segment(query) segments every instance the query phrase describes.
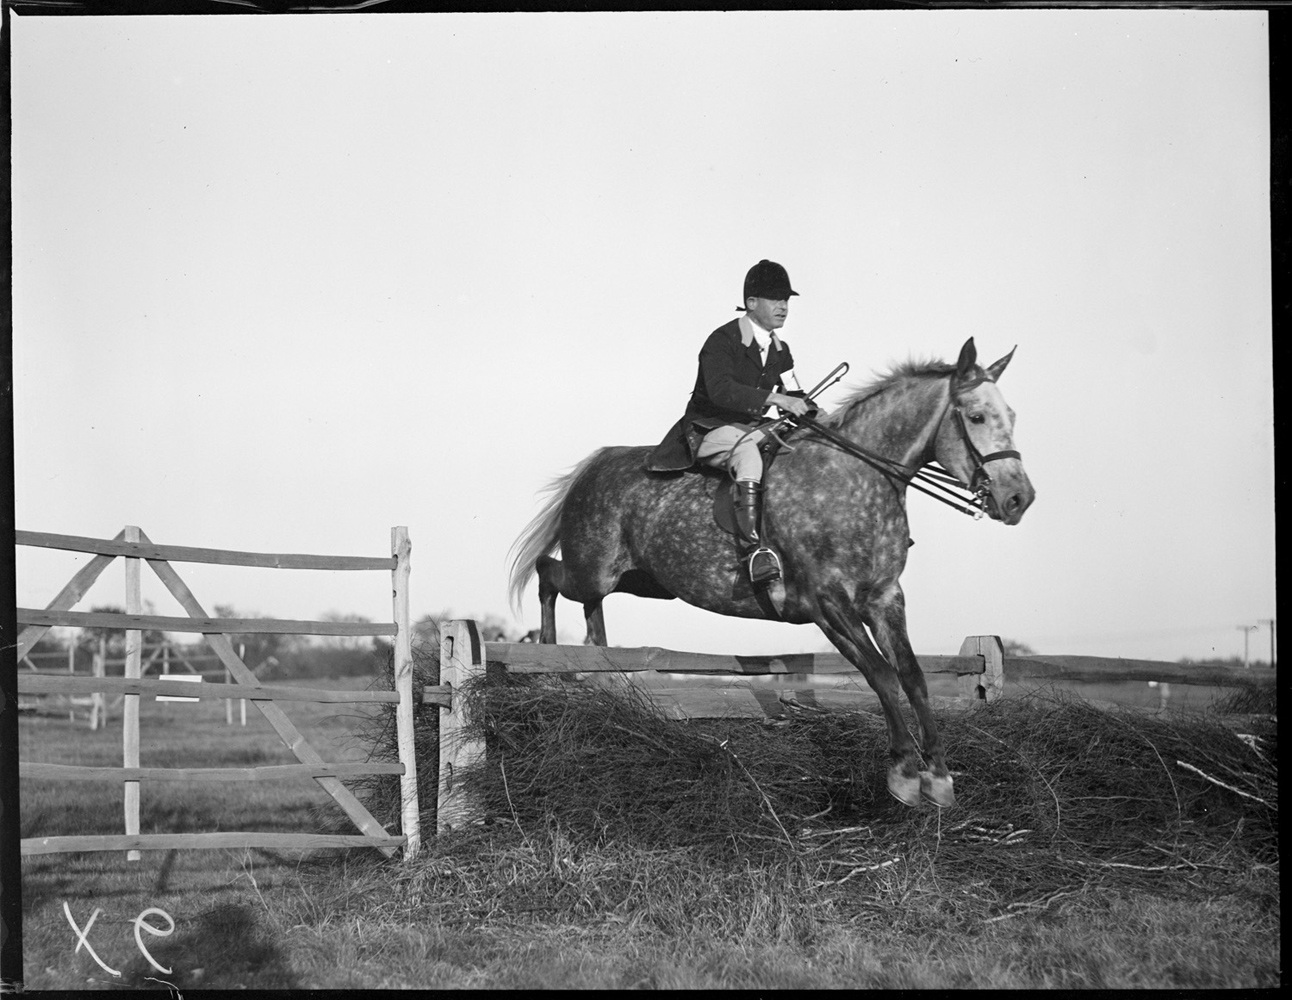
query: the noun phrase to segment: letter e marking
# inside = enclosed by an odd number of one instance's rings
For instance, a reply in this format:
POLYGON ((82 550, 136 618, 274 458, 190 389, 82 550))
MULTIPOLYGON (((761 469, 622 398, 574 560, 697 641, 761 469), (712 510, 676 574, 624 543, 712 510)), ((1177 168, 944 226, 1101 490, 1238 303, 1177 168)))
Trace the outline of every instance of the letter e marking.
POLYGON ((144 944, 141 937, 141 930, 145 930, 152 935, 165 938, 171 935, 175 928, 174 921, 166 911, 155 907, 150 907, 139 914, 134 920, 136 942, 141 952, 153 967, 164 974, 171 974, 172 970, 161 966, 150 954, 144 944), (169 923, 169 928, 164 930, 148 923, 145 918, 154 914, 163 918, 169 923))

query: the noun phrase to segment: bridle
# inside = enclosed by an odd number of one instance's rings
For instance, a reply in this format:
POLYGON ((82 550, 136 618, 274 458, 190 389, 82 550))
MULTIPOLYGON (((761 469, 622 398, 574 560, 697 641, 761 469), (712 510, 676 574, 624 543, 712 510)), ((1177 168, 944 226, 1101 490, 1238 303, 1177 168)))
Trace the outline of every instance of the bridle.
POLYGON ((1021 460, 1021 452, 1011 449, 994 452, 984 456, 979 451, 972 441, 964 423, 962 410, 959 405, 953 403, 952 414, 973 467, 969 487, 976 495, 985 491, 992 481, 991 477, 984 466, 991 461, 1012 458, 1021 460))
MULTIPOLYGON (((954 400, 954 391, 949 406, 954 423, 972 466, 969 487, 936 463, 929 463, 913 472, 901 463, 867 451, 808 416, 782 418, 809 429, 834 444, 842 450, 874 467, 896 484, 908 485, 961 512, 980 520, 986 512, 992 478, 986 467, 989 462, 1011 458, 1021 459, 1020 452, 1012 449, 998 451, 983 455, 971 440, 965 425, 961 408, 954 400)), ((974 383, 964 388, 973 388, 974 383)))

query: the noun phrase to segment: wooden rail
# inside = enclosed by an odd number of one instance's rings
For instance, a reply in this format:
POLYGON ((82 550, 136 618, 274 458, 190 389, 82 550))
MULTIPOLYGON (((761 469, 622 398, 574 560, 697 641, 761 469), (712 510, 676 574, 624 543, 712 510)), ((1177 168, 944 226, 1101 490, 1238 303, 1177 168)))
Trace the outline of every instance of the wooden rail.
MULTIPOLYGON (((508 673, 524 674, 658 671, 662 673, 752 676, 786 674, 819 675, 858 675, 857 669, 842 654, 830 652, 765 655, 706 654, 651 647, 626 648, 559 645, 488 643, 484 655, 488 663, 501 665, 508 673)), ((1256 669, 1076 655, 1002 656, 1000 660, 1006 680, 1145 681, 1205 686, 1274 685, 1274 672, 1256 669)), ((919 655, 917 659, 925 675, 953 674, 959 676, 984 674, 991 650, 962 652, 958 655, 919 655)), ((970 642, 994 637, 970 637, 970 642)))
MULTIPOLYGON (((408 602, 410 547, 406 527, 391 529, 392 556, 375 558, 249 553, 153 544, 137 527, 128 526, 112 540, 22 531, 15 532, 16 543, 91 553, 93 557, 43 610, 19 608, 17 618, 23 628, 16 647, 20 659, 54 625, 126 629, 125 677, 102 677, 105 656, 101 648, 94 677, 23 672, 18 686, 23 693, 95 694, 119 693, 123 699, 123 766, 116 769, 20 762, 21 775, 56 780, 109 780, 123 782, 125 835, 30 838, 21 841, 21 854, 123 850, 134 861, 141 850, 246 847, 294 848, 369 846, 391 855, 401 846, 407 859, 416 855, 421 845, 412 728, 414 697, 408 602), (140 781, 259 781, 302 777, 315 780, 336 800, 359 829, 359 835, 236 833, 141 835, 139 828, 140 781), (382 570, 392 572, 392 623, 324 622, 210 618, 172 566, 171 560, 287 569, 382 570), (139 697, 149 695, 169 698, 250 700, 274 728, 300 764, 255 768, 170 769, 139 766, 139 697), (394 637, 395 692, 342 691, 262 685, 227 638, 228 633, 272 633, 394 637), (400 763, 328 763, 322 759, 277 705, 277 701, 396 703, 400 763), (142 634, 144 629, 201 632, 234 684, 143 679, 142 634), (365 774, 400 774, 403 836, 391 837, 340 779, 365 774), (115 557, 125 558, 126 613, 70 611, 115 557), (141 614, 140 569, 145 562, 156 574, 189 617, 168 617, 141 614)), ((437 705, 451 705, 451 690, 433 684, 416 692, 416 700, 437 705)))
POLYGON ((273 850, 310 850, 326 848, 376 847, 389 855, 405 844, 405 837, 357 835, 291 834, 222 832, 208 833, 127 835, 83 835, 23 839, 21 851, 23 856, 59 853, 117 851, 262 848, 273 850))
POLYGON ((375 774, 404 774, 404 764, 389 762, 376 762, 278 765, 238 768, 174 768, 140 767, 127 768, 82 766, 20 761, 20 776, 30 779, 120 782, 124 780, 138 781, 142 780, 180 782, 257 781, 328 777, 356 777, 375 774))
POLYGON ((1103 681, 1108 682, 1135 681, 1222 687, 1252 685, 1269 688, 1275 684, 1274 671, 1215 665, 1185 664, 1158 661, 1067 655, 1021 657, 1005 656, 1003 662, 1006 680, 1065 680, 1091 682, 1103 681))
MULTIPOLYGON (((123 695, 127 694, 180 697, 205 700, 230 699, 257 701, 292 701, 322 703, 399 703, 401 699, 399 692, 376 690, 335 690, 288 686, 254 686, 208 682, 194 687, 190 682, 162 677, 155 679, 86 676, 51 673, 23 673, 18 676, 18 693, 23 694, 82 694, 98 692, 123 695)), ((443 685, 427 685, 420 690, 418 698, 422 704, 446 705, 451 699, 451 689, 443 685)))
POLYGON ((40 610, 19 607, 17 611, 18 625, 123 628, 129 630, 149 629, 179 632, 269 634, 305 634, 335 636, 394 636, 398 630, 394 623, 301 621, 295 620, 247 619, 192 617, 175 617, 107 612, 81 612, 40 610))
MULTIPOLYGON (((678 651, 655 647, 608 647, 488 643, 486 656, 487 662, 502 665, 509 673, 528 674, 562 672, 631 672, 651 670, 664 673, 753 675, 786 674, 858 674, 857 669, 842 654, 828 652, 767 655, 708 654, 678 651)), ((982 653, 960 656, 918 656, 921 667, 926 674, 982 674, 985 667, 982 653)))
POLYGON ((163 560, 170 562, 187 562, 284 569, 333 570, 346 571, 379 570, 394 571, 398 557, 363 557, 295 554, 268 554, 123 541, 123 536, 108 540, 79 536, 15 530, 15 544, 61 549, 101 555, 163 560))

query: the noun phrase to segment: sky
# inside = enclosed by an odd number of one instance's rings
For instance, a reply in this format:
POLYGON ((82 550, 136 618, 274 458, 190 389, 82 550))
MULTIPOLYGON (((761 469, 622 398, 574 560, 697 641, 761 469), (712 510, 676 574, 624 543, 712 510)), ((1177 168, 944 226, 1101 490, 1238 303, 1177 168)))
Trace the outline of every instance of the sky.
MULTIPOLYGON (((996 634, 1048 653, 1163 659, 1242 655, 1245 627, 1275 617, 1267 15, 1263 10, 1080 10, 139 17, 12 17, 15 525, 26 530, 110 538, 131 523, 157 543, 264 552, 387 555, 394 525, 412 535, 412 614, 500 615, 519 632, 539 625, 535 590, 515 614, 508 605, 509 548, 540 506, 543 487, 601 445, 656 443, 685 408, 703 338, 736 315, 744 272, 762 257, 784 263, 798 292, 783 330, 806 388, 843 360, 852 370, 824 405, 907 357, 952 359, 971 336, 984 363, 1018 349, 999 387, 1017 414, 1016 441, 1038 496, 1019 526, 972 520, 911 492, 912 551, 902 580, 916 653, 956 653, 965 635, 996 634)), ((390 620, 390 583, 383 575, 176 565, 204 607, 307 620, 333 611, 390 620)), ((829 649, 816 627, 725 618, 682 605, 614 594, 604 612, 611 644, 753 654, 829 649)), ((18 603, 43 608, 88 556, 19 547, 18 603)), ((77 607, 124 602, 118 562, 77 607)), ((558 602, 561 641, 583 640, 581 607, 558 602)), ((143 591, 159 615, 183 613, 147 571, 143 591)), ((1252 656, 1268 657, 1269 627, 1250 633, 1252 656)))

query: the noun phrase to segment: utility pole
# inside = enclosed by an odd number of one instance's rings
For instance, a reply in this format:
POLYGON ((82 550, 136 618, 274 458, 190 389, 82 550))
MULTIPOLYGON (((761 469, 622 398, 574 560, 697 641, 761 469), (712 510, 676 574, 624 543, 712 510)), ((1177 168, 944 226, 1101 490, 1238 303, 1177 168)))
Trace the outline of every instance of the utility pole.
POLYGON ((1273 670, 1275 666, 1275 633, 1276 619, 1264 619, 1259 621, 1269 626, 1270 632, 1270 666, 1273 670))
POLYGON ((1244 668, 1250 668, 1249 653, 1249 640, 1251 632, 1257 629, 1259 625, 1240 625, 1235 627, 1244 633, 1244 651, 1243 664, 1244 668))

